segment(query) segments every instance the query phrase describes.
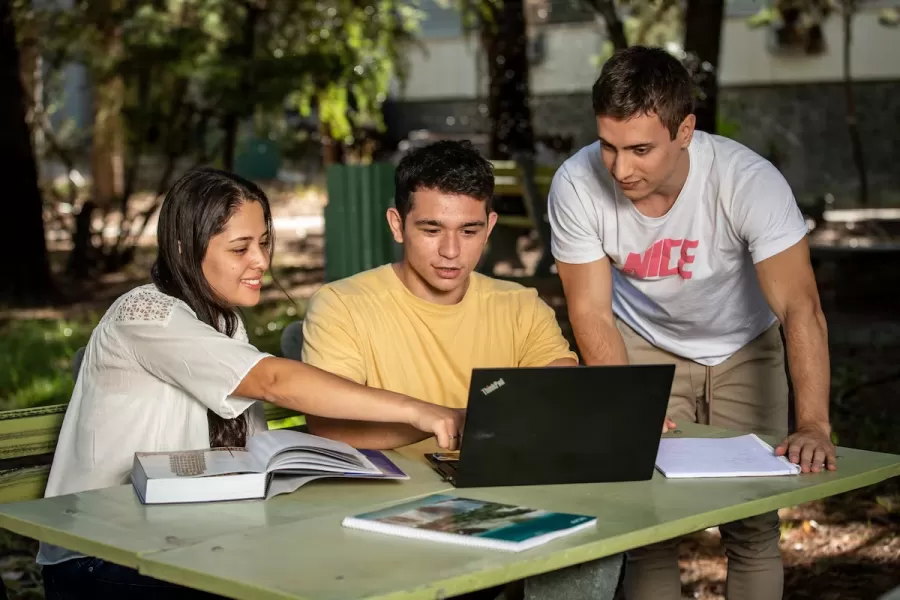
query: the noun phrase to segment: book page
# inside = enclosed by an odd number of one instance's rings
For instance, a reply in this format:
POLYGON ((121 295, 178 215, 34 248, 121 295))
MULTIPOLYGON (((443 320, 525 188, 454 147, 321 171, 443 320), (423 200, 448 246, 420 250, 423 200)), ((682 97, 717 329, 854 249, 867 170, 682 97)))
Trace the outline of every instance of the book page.
POLYGON ((783 457, 774 456, 774 450, 753 434, 729 438, 666 438, 661 440, 656 461, 656 465, 666 477, 712 477, 782 475, 798 473, 800 467, 792 464, 783 457))
POLYGON ((244 448, 217 448, 213 449, 167 452, 136 453, 149 480, 154 479, 213 476, 240 473, 258 472, 255 459, 244 448))
POLYGON ((269 499, 277 495, 294 492, 302 486, 311 481, 325 477, 324 475, 316 475, 310 476, 282 476, 272 477, 269 483, 266 498, 269 499))
MULTIPOLYGON (((307 450, 301 457, 306 466, 317 461, 317 454, 321 453, 330 458, 321 461, 323 465, 333 465, 336 459, 353 471, 377 471, 374 467, 359 451, 344 443, 292 430, 268 430, 256 434, 250 438, 246 447, 262 466, 262 470, 271 470, 276 465, 274 460, 279 454, 296 450, 307 450)), ((277 462, 277 467, 289 466, 291 461, 277 462)))

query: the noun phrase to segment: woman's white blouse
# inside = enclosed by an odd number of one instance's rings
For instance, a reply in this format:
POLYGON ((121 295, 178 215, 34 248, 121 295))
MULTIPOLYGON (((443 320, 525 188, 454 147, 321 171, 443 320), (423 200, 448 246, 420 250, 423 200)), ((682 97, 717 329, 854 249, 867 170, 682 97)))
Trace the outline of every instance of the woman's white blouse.
MULTIPOLYGON (((267 428, 262 402, 231 395, 242 379, 263 358, 270 356, 250 345, 242 322, 232 338, 201 322, 185 302, 164 294, 151 284, 132 289, 113 303, 90 337, 61 430, 44 497, 48 497, 128 483, 135 452, 209 448, 208 409, 225 418, 234 418, 248 410, 249 435, 267 428)), ((79 555, 42 543, 37 562, 46 565, 79 555)))

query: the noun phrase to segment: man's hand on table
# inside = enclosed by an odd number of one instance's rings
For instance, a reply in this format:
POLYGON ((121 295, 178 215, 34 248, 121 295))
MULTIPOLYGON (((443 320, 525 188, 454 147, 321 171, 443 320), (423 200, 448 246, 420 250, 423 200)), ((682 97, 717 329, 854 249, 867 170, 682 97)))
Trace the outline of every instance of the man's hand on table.
POLYGON ((799 464, 803 473, 813 472, 817 473, 826 469, 832 471, 837 470, 836 450, 830 438, 829 427, 823 426, 808 425, 798 428, 796 432, 788 436, 775 450, 776 456, 787 456, 789 461, 795 464, 799 464))
POLYGON ((677 427, 676 423, 666 416, 662 430, 662 433, 666 433, 673 430, 677 427))

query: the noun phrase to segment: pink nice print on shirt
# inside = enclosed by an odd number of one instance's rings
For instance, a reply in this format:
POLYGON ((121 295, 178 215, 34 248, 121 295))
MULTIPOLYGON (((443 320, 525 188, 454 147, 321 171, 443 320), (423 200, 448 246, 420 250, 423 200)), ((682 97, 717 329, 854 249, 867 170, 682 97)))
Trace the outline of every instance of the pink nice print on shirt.
POLYGON ((672 277, 678 274, 683 279, 692 279, 691 265, 694 261, 696 249, 699 245, 699 240, 665 238, 657 241, 652 244, 641 254, 634 252, 629 253, 622 269, 622 273, 640 279, 672 277))

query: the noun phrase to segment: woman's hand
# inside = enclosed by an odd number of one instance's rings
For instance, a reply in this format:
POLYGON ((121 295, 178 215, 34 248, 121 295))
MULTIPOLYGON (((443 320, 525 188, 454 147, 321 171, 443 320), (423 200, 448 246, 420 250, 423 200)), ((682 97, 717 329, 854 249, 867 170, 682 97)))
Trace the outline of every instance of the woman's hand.
POLYGON ((438 444, 441 448, 450 451, 454 451, 458 449, 465 417, 465 411, 460 409, 453 409, 413 399, 408 424, 422 431, 434 434, 438 444))

